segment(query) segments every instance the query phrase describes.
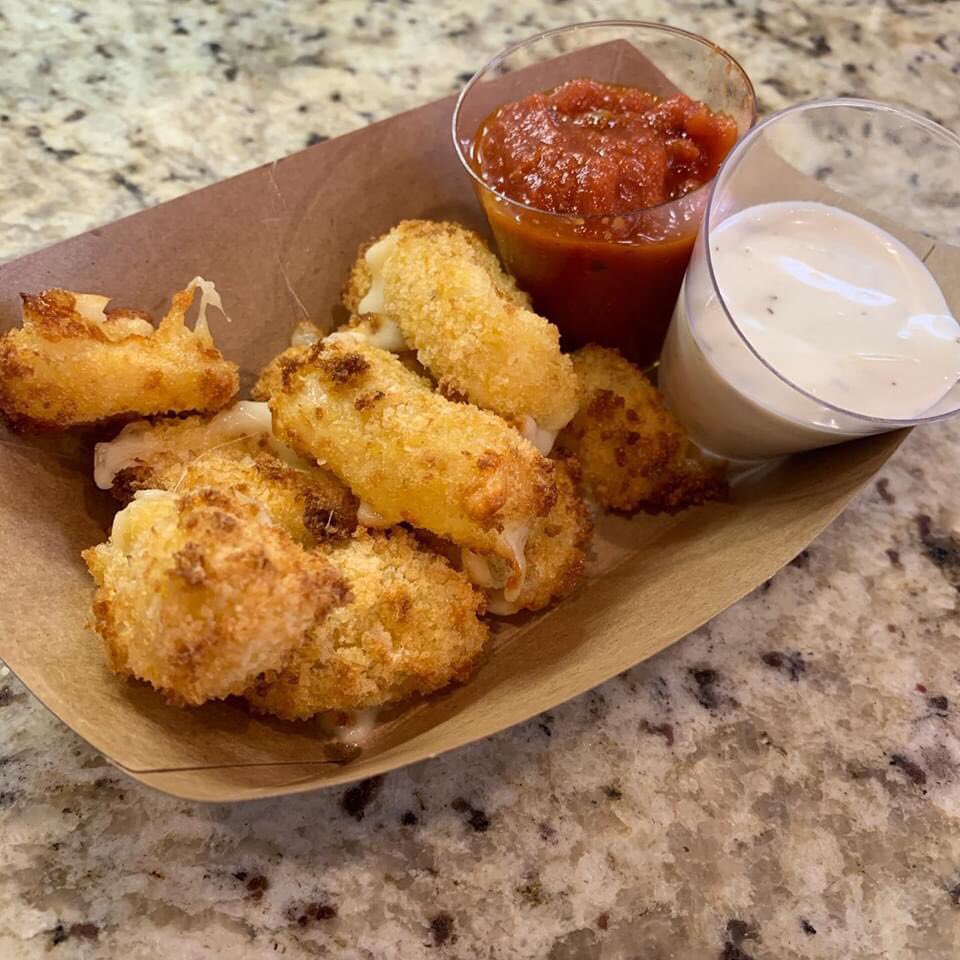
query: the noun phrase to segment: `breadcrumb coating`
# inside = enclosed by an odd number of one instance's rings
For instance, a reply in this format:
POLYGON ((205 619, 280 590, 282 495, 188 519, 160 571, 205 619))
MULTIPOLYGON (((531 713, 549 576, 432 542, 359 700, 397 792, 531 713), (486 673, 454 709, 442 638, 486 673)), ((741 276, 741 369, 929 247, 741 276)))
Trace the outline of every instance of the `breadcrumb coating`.
POLYGON ((577 408, 576 382, 570 359, 560 352, 558 329, 529 309, 529 302, 478 235, 453 223, 412 220, 402 222, 359 255, 344 293, 344 304, 363 319, 370 310, 382 321, 393 321, 420 361, 438 381, 441 393, 462 397, 519 425, 529 416, 544 430, 557 431, 570 421, 577 408))
POLYGON ((239 388, 238 367, 221 356, 203 319, 190 331, 184 321, 198 288, 206 295, 210 285, 199 278, 174 296, 170 310, 155 329, 147 315, 134 310, 108 309, 109 297, 51 289, 36 295, 23 295, 23 324, 0 338, 0 412, 16 430, 58 430, 125 417, 196 411, 213 412, 228 404, 239 388))
MULTIPOLYGON (((253 399, 259 401, 268 401, 271 395, 279 390, 282 384, 282 369, 293 361, 304 357, 312 344, 323 338, 323 333, 316 325, 301 323, 295 329, 291 339, 291 347, 272 359, 262 370, 251 392, 253 399)), ((376 316, 353 317, 336 332, 353 332, 374 345, 395 352, 404 365, 419 376, 429 379, 429 372, 417 361, 415 352, 406 348, 402 341, 398 346, 394 326, 376 316)))
POLYGON ((355 317, 360 313, 359 304, 369 291, 374 277, 370 267, 367 263, 365 255, 367 251, 376 241, 372 240, 367 240, 359 246, 357 254, 341 293, 341 303, 351 316, 355 317))
POLYGON ((308 348, 324 337, 324 333, 316 324, 303 320, 296 324, 291 334, 290 347, 272 359, 261 371, 258 378, 251 391, 252 398, 256 401, 268 401, 271 394, 280 388, 281 380, 281 369, 283 364, 306 354, 308 348))
POLYGON ((387 532, 358 531, 353 539, 319 548, 343 574, 350 587, 354 602, 334 610, 280 672, 262 677, 244 695, 254 709, 290 720, 305 719, 324 710, 358 710, 399 700, 416 693, 426 694, 466 678, 487 641, 488 631, 478 617, 484 608, 481 595, 440 557, 421 547, 410 533, 398 527, 387 532))
POLYGON ((580 386, 580 411, 558 438, 557 449, 578 458, 582 467, 584 488, 602 507, 623 510, 674 511, 727 495, 725 465, 703 463, 691 451, 686 433, 667 410, 660 394, 640 370, 614 350, 589 344, 572 355, 580 386))
MULTIPOLYGON (((452 562, 462 567, 475 583, 488 590, 488 612, 497 615, 508 615, 523 610, 536 611, 570 593, 582 579, 593 532, 593 522, 590 512, 578 492, 580 477, 579 465, 574 458, 555 461, 555 476, 558 492, 557 502, 546 517, 538 519, 532 528, 526 547, 527 570, 523 585, 517 594, 509 601, 503 595, 508 573, 502 561, 474 556, 467 550, 452 562)), ((448 558, 452 556, 449 546, 435 540, 426 540, 425 545, 448 558)))
POLYGON ((261 672, 280 669, 333 608, 350 599, 344 579, 322 555, 304 550, 266 516, 259 504, 226 491, 205 488, 178 495, 157 491, 142 494, 116 516, 110 540, 82 553, 97 586, 93 603, 94 627, 104 642, 112 670, 148 681, 173 704, 193 705, 243 692, 261 672))
POLYGON ((124 426, 113 440, 96 444, 94 455, 94 479, 100 489, 111 489, 118 498, 126 502, 139 489, 172 489, 186 465, 214 449, 223 456, 238 458, 270 451, 295 455, 273 438, 269 409, 266 404, 241 401, 211 417, 198 415, 135 421, 124 426))
POLYGON ((534 520, 547 514, 557 497, 552 464, 497 416, 466 404, 454 403, 431 391, 428 383, 404 367, 396 357, 342 332, 316 344, 305 358, 291 361, 282 368, 282 388, 270 398, 274 429, 279 439, 301 454, 321 460, 362 499, 360 522, 384 527, 405 521, 485 554, 494 553, 511 563, 516 576, 522 575, 524 541, 534 520))
POLYGON ((527 545, 527 572, 523 587, 511 605, 517 609, 538 610, 571 592, 582 579, 593 532, 592 517, 577 488, 580 478, 579 465, 574 459, 555 461, 555 475, 558 492, 557 502, 548 515, 538 520, 533 527, 527 545))
POLYGON ((282 369, 289 364, 305 357, 309 351, 309 346, 291 346, 275 357, 261 370, 257 380, 251 390, 251 397, 256 401, 268 401, 273 394, 279 391, 282 385, 282 369))
MULTIPOLYGON (((300 459, 273 438, 271 432, 251 432, 252 415, 235 416, 261 404, 241 403, 211 419, 194 416, 181 420, 139 421, 125 427, 114 441, 97 445, 95 476, 98 483, 123 502, 129 502, 137 491, 155 489, 181 492, 206 487, 229 489, 260 502, 270 514, 297 542, 308 548, 323 540, 349 536, 356 527, 357 501, 344 484, 329 471, 300 459)), ((263 404, 266 422, 269 427, 269 412, 263 404)))
POLYGON ((255 500, 265 508, 271 519, 286 531, 296 542, 309 549, 320 543, 348 538, 357 527, 357 499, 333 474, 318 468, 307 470, 292 467, 268 452, 255 456, 229 460, 216 454, 196 460, 186 468, 179 489, 184 491, 209 487, 230 490, 255 500))
MULTIPOLYGON (((531 304, 531 297, 519 288, 511 275, 503 270, 497 257, 477 233, 450 222, 438 222, 442 226, 449 226, 461 230, 466 239, 474 249, 476 259, 487 268, 493 280, 504 295, 512 302, 521 307, 529 308, 531 304)), ((341 302, 351 315, 360 314, 359 304, 369 291, 373 278, 373 274, 365 255, 371 246, 388 235, 389 232, 379 238, 368 240, 359 246, 357 256, 341 294, 341 302)), ((397 228, 407 223, 432 223, 432 221, 402 221, 397 228)))

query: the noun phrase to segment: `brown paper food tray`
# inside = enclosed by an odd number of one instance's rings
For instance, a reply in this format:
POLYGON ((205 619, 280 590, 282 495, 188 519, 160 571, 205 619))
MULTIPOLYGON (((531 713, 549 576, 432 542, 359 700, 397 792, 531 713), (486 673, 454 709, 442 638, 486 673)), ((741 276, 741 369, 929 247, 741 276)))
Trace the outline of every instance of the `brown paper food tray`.
MULTIPOLYGON (((499 626, 488 654, 468 683, 399 709, 378 728, 360 756, 347 763, 313 723, 293 724, 256 718, 233 700, 188 711, 169 707, 146 685, 123 682, 108 672, 99 641, 87 627, 92 585, 78 554, 106 535, 114 505, 91 482, 92 436, 33 440, 0 433, 0 656, 49 709, 133 778, 182 798, 223 801, 293 793, 354 781, 430 757, 504 729, 599 684, 670 645, 764 582, 823 530, 901 443, 904 433, 880 436, 792 458, 737 486, 732 500, 669 517, 601 518, 587 582, 557 609, 499 626)), ((339 290, 359 243, 405 217, 451 218, 482 229, 481 215, 450 143, 451 98, 431 104, 130 217, 0 267, 0 331, 19 322, 19 292, 55 287, 109 293, 121 304, 162 313, 170 294, 198 273, 217 282, 234 323, 212 323, 222 352, 241 364, 245 389, 263 364, 286 346, 292 325, 303 316, 328 326, 336 319, 339 290)))

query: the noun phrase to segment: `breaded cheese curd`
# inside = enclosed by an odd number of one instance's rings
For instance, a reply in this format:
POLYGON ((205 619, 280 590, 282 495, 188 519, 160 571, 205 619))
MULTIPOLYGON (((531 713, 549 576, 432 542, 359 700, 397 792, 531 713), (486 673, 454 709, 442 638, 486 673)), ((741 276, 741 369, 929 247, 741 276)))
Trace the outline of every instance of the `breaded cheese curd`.
POLYGON ((439 390, 446 395, 465 399, 510 421, 545 453, 550 451, 556 433, 571 420, 577 408, 576 382, 569 357, 561 354, 558 329, 530 310, 528 301, 477 234, 453 223, 405 220, 363 251, 349 279, 343 301, 361 317, 377 325, 371 342, 391 350, 414 349, 418 359, 437 381, 439 390))
POLYGON ((146 680, 174 704, 193 705, 243 692, 261 672, 280 669, 333 608, 350 599, 347 585, 332 564, 319 553, 305 551, 267 517, 259 503, 226 491, 204 488, 181 494, 159 491, 143 491, 116 516, 109 541, 84 551, 84 558, 97 586, 93 602, 94 627, 104 642, 113 671, 146 680))
POLYGON ((100 489, 109 489, 116 498, 127 503, 138 490, 160 489, 180 492, 204 487, 227 488, 259 501, 277 523, 302 545, 310 547, 320 540, 348 536, 356 526, 357 500, 333 473, 299 457, 273 437, 270 413, 266 403, 242 401, 211 418, 195 417, 129 423, 113 441, 96 445, 94 478, 100 489))
POLYGON ((503 564, 467 550, 462 551, 462 565, 471 580, 488 591, 488 611, 497 615, 509 615, 522 610, 536 611, 571 593, 582 579, 593 532, 592 516, 577 490, 580 477, 579 466, 574 458, 555 461, 555 476, 558 493, 556 502, 547 516, 539 519, 533 524, 526 548, 526 574, 522 588, 509 600, 505 597, 504 588, 508 575, 503 564))
POLYGON ((489 631, 478 617, 483 611, 483 599, 462 574, 453 570, 445 560, 421 546, 411 534, 399 527, 386 531, 358 530, 353 538, 319 548, 344 575, 354 600, 336 609, 294 654, 285 669, 261 678, 243 694, 254 708, 289 720, 304 719, 326 710, 356 711, 396 701, 417 693, 426 694, 467 677, 486 642, 489 631))
POLYGON ((276 435, 300 454, 324 461, 361 499, 359 521, 366 526, 386 527, 405 521, 483 554, 494 554, 506 560, 512 569, 507 592, 519 590, 525 572, 525 542, 536 519, 546 516, 557 498, 552 464, 501 419, 468 404, 454 403, 432 391, 428 383, 404 367, 396 357, 347 333, 337 333, 311 347, 309 355, 285 369, 282 389, 269 400, 276 435))
POLYGON ((224 359, 215 345, 206 321, 207 303, 222 309, 214 284, 199 277, 173 296, 171 308, 156 328, 147 314, 132 310, 108 308, 109 297, 54 289, 23 297, 23 324, 0 338, 0 412, 16 430, 57 430, 135 415, 217 411, 229 403, 239 388, 238 366, 224 359), (200 313, 192 331, 184 321, 198 289, 202 292, 200 313))
POLYGON ((579 413, 558 438, 558 450, 575 456, 581 463, 584 489, 601 507, 624 510, 674 511, 727 495, 726 465, 705 463, 692 451, 686 434, 667 409, 659 392, 640 370, 614 350, 589 344, 572 355, 581 390, 579 413))

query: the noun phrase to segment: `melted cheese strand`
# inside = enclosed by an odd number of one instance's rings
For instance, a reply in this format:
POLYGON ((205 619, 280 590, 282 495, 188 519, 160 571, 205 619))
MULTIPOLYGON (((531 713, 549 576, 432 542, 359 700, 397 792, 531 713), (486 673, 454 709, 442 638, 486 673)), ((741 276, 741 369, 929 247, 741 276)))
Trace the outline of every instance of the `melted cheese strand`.
MULTIPOLYGON (((145 420, 126 426, 112 442, 96 444, 94 456, 94 480, 99 489, 111 489, 117 472, 136 463, 138 459, 164 447, 166 442, 161 436, 154 433, 153 425, 145 420)), ((267 403, 241 401, 216 415, 202 428, 206 435, 203 445, 210 448, 235 439, 260 434, 272 437, 272 418, 267 403)), ((277 441, 273 442, 286 461, 290 457, 299 460, 293 452, 277 441)))

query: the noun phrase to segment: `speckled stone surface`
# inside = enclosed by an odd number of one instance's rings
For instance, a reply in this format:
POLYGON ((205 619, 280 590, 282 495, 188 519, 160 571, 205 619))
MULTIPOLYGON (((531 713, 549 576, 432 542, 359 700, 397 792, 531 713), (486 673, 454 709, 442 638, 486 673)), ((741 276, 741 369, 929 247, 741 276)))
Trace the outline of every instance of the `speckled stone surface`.
MULTIPOLYGON (((164 798, 130 782, 55 720, 8 674, 0 680, 0 958, 412 957, 682 960, 793 960, 797 958, 950 958, 960 950, 960 424, 919 431, 835 525, 772 581, 695 635, 584 697, 478 745, 346 791, 227 807, 203 806, 164 798)), ((912 103, 960 130, 960 3, 919 1, 570 3, 414 2, 38 2, 7 0, 0 8, 0 258, 8 258, 444 94, 504 44, 547 26, 604 15, 661 19, 708 34, 739 57, 755 81, 765 111, 815 94, 854 93, 912 103)))

